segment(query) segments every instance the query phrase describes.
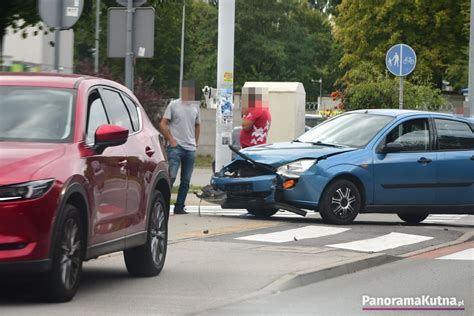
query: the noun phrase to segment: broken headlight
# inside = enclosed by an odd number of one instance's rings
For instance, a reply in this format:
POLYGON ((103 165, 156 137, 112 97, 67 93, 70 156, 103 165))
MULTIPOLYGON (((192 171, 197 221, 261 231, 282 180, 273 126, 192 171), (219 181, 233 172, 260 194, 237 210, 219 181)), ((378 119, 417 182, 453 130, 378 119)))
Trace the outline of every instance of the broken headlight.
POLYGON ((317 159, 304 159, 296 161, 280 166, 277 170, 277 174, 289 178, 299 178, 302 173, 303 173, 314 165, 317 161, 317 159))

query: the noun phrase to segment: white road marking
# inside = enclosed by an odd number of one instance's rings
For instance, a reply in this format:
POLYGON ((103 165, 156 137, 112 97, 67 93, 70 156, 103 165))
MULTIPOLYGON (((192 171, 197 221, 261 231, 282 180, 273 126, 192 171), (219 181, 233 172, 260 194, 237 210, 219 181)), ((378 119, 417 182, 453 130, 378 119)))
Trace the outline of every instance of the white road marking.
MULTIPOLYGON (((456 214, 458 215, 442 214, 433 214, 427 217, 427 219, 422 222, 425 223, 451 223, 460 221, 464 219, 468 220, 470 218, 466 218, 470 215, 462 215, 456 214)), ((466 224, 469 224, 469 221, 467 221, 466 224)))
POLYGON ((325 246, 336 248, 367 252, 377 252, 389 249, 392 249, 403 246, 417 243, 433 239, 433 237, 424 236, 408 234, 392 232, 386 235, 381 236, 373 238, 344 243, 328 245, 325 246))
POLYGON ((319 226, 306 226, 300 228, 270 233, 264 234, 259 234, 236 238, 240 240, 259 241, 264 242, 279 243, 290 242, 290 241, 306 239, 315 238, 338 234, 347 231, 351 228, 342 228, 319 226))
POLYGON ((468 249, 444 256, 435 259, 450 260, 469 260, 473 261, 474 259, 474 248, 469 248, 471 249, 468 249))

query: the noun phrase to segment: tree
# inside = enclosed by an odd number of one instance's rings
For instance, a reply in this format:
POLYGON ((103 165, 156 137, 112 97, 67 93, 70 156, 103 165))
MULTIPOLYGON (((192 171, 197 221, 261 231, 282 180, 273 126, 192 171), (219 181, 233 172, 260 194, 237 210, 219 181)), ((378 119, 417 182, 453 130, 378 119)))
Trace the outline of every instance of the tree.
MULTIPOLYGON (((381 73, 373 63, 363 61, 350 71, 346 77, 346 86, 343 93, 338 96, 345 110, 350 110, 372 108, 398 108, 399 104, 399 82, 398 78, 392 78, 387 74, 381 73)), ((430 110, 435 111, 447 104, 447 100, 441 96, 440 90, 434 87, 428 82, 416 84, 405 81, 404 88, 404 108, 409 109, 430 110)))
POLYGON ((0 59, 3 54, 3 37, 5 36, 7 28, 11 26, 16 29, 20 29, 28 26, 36 24, 39 20, 37 9, 37 0, 24 0, 22 1, 1 1, 0 4, 0 59), (20 21, 23 21, 23 24, 20 24, 20 21))
POLYGON ((415 71, 409 78, 413 82, 431 81, 441 88, 441 83, 444 78, 452 78, 454 85, 462 85, 459 78, 453 75, 453 69, 457 69, 462 66, 465 60, 468 42, 468 35, 465 31, 469 16, 466 12, 469 6, 469 0, 408 1, 404 0, 376 1, 355 0, 343 0, 337 8, 338 14, 335 19, 336 27, 335 35, 344 52, 340 65, 348 71, 342 82, 345 81, 353 68, 362 61, 371 61, 379 70, 383 71, 386 51, 393 45, 401 42, 412 46, 417 53, 418 61, 415 71))
MULTIPOLYGON (((307 3, 295 0, 277 1, 268 0, 264 1, 238 0, 236 4, 235 43, 234 52, 234 89, 239 90, 246 81, 298 81, 304 83, 308 98, 316 98, 319 94, 319 85, 312 83, 311 79, 323 78, 325 91, 331 91, 334 81, 338 78, 337 65, 340 54, 331 34, 331 26, 326 15, 322 14, 319 9, 313 7, 307 3)), ((193 8, 194 12, 192 16, 193 26, 190 41, 191 47, 188 60, 190 74, 203 83, 215 85, 216 70, 217 32, 217 7, 204 4, 194 3, 193 8)))

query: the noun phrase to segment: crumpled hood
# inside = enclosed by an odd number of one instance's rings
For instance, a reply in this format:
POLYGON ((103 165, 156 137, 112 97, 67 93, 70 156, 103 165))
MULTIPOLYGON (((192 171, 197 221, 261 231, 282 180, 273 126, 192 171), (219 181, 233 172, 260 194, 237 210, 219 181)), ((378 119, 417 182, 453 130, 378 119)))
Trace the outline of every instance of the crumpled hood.
POLYGON ((244 154, 255 161, 275 167, 297 160, 305 158, 315 158, 315 159, 340 153, 356 150, 356 148, 350 148, 348 147, 340 148, 316 145, 310 143, 290 142, 282 142, 284 143, 279 143, 256 146, 247 148, 241 151, 244 154))
POLYGON ((8 142, 0 142, 0 185, 24 182, 32 180, 32 176, 42 167, 64 155, 65 151, 64 144, 36 143, 8 142))

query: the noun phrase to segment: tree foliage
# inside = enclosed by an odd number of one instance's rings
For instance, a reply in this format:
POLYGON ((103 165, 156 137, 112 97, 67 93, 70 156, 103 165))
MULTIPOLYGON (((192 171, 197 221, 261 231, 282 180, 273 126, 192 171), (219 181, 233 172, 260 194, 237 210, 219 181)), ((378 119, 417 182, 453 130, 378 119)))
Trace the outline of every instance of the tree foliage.
POLYGON ((344 52, 340 65, 348 72, 342 81, 343 83, 361 61, 371 61, 381 72, 385 66, 385 54, 392 45, 399 43, 405 43, 413 47, 417 54, 418 60, 416 68, 413 74, 409 79, 414 82, 425 81, 430 81, 440 87, 442 79, 449 79, 457 87, 465 84, 463 75, 459 75, 459 69, 465 67, 467 55, 469 13, 469 0, 439 0, 435 1, 413 0, 396 0, 378 1, 356 0, 343 0, 337 8, 338 14, 335 19, 336 27, 335 36, 343 48, 344 52))
MULTIPOLYGON (((315 99, 319 94, 319 86, 311 82, 312 79, 323 78, 324 91, 330 92, 339 74, 337 67, 340 51, 334 42, 331 31, 331 26, 326 15, 316 8, 308 3, 295 0, 277 1, 267 0, 263 1, 239 0, 236 4, 234 62, 234 83, 235 89, 239 90, 246 81, 296 81, 304 83, 308 97, 315 99)), ((194 12, 192 16, 193 30, 190 36, 191 51, 188 61, 190 65, 188 74, 196 78, 200 82, 215 86, 216 79, 217 49, 217 7, 196 3, 193 7, 194 12)))
MULTIPOLYGON (((340 100, 346 110, 350 110, 370 108, 398 108, 399 104, 399 79, 390 76, 378 70, 372 62, 362 62, 346 76, 347 85, 343 93, 339 95, 340 100)), ((435 111, 447 104, 447 100, 441 96, 440 90, 433 87, 431 83, 426 81, 415 84, 408 81, 404 81, 404 108, 410 109, 431 110, 435 111)))
POLYGON ((40 20, 37 11, 37 0, 26 0, 20 1, 4 0, 0 2, 0 52, 1 54, 2 43, 6 30, 10 25, 16 29, 23 28, 27 26, 36 24, 40 20), (19 21, 23 21, 22 25, 19 21))

